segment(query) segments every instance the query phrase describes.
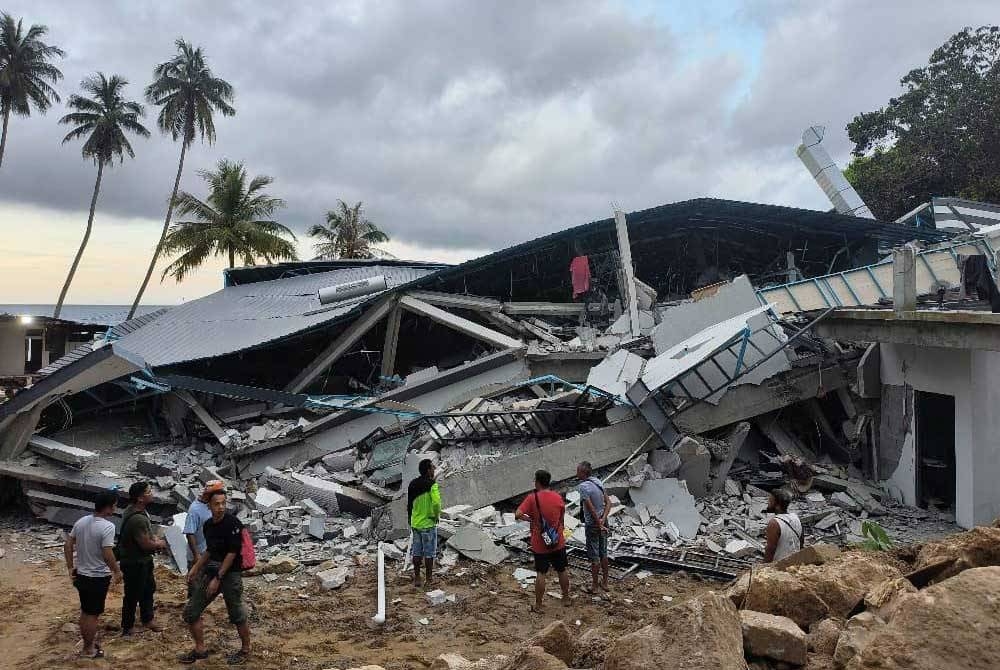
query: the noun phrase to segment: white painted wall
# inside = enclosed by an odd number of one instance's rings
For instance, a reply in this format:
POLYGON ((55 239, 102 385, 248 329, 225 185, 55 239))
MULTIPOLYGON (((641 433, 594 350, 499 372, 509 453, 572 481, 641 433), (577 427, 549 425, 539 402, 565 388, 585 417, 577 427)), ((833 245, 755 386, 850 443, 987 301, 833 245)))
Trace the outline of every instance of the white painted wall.
MULTIPOLYGON (((972 407, 973 445, 971 463, 972 520, 977 525, 989 524, 1000 515, 1000 385, 1000 352, 976 350, 971 353, 971 363, 972 383, 970 389, 970 396, 972 407)), ((964 484, 961 476, 958 481, 959 488, 964 484)))
POLYGON ((25 366, 25 338, 24 327, 16 321, 0 322, 0 376, 19 376, 24 374, 25 366))

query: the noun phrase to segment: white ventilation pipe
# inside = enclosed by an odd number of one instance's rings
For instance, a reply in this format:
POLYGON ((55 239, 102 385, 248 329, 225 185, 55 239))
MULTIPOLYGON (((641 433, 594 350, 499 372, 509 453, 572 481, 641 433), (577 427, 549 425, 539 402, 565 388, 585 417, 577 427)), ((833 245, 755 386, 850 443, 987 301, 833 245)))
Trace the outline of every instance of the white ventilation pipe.
POLYGON ((372 619, 372 623, 376 626, 380 626, 384 624, 386 619, 386 604, 385 581, 385 558, 381 542, 378 544, 377 559, 377 611, 375 615, 372 619))
POLYGON ((337 284, 319 289, 318 294, 319 302, 324 305, 343 301, 387 290, 388 284, 384 274, 358 280, 337 284))
POLYGON ((864 218, 874 219, 875 217, 856 191, 847 180, 840 169, 822 145, 825 130, 824 126, 811 126, 804 131, 802 138, 803 142, 796 150, 797 155, 834 206, 838 213, 864 218))

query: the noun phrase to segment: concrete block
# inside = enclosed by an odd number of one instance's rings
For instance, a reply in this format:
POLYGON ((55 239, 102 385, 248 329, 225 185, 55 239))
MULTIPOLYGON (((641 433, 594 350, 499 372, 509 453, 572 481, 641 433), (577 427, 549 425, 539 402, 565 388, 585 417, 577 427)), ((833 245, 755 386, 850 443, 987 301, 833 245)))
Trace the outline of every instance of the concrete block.
POLYGON ((708 493, 708 484, 711 461, 711 455, 708 449, 691 437, 684 437, 679 442, 675 450, 681 461, 677 474, 677 478, 686 482, 688 490, 694 497, 699 498, 705 497, 708 493))
POLYGON ((695 500, 680 481, 676 479, 661 479, 644 482, 640 488, 632 489, 630 494, 634 503, 643 504, 649 509, 656 508, 656 517, 663 523, 674 522, 683 538, 693 539, 697 534, 702 519, 695 506, 695 500))
POLYGON ((276 492, 264 487, 260 487, 254 495, 254 502, 257 508, 261 510, 273 510, 279 507, 287 506, 290 504, 287 498, 276 492))
POLYGON ((741 558, 753 554, 756 550, 755 546, 744 540, 730 540, 725 547, 725 552, 736 558, 741 558))
POLYGON ((312 500, 308 498, 300 500, 298 504, 311 516, 325 516, 326 514, 324 510, 312 500))
POLYGON ((142 475, 154 479, 159 476, 171 476, 175 471, 170 467, 143 456, 136 461, 136 470, 142 475))
POLYGON ((349 568, 344 566, 322 571, 316 574, 322 588, 326 590, 331 590, 339 588, 345 584, 349 574, 349 568))
POLYGON ((325 515, 319 516, 311 515, 308 520, 308 531, 311 536, 319 540, 325 540, 325 527, 326 517, 325 515))
POLYGON ((32 435, 28 441, 28 446, 33 452, 77 468, 83 468, 98 458, 98 454, 94 452, 67 445, 52 439, 37 435, 32 435))
POLYGON ((485 562, 491 565, 497 565, 509 556, 506 550, 496 545, 490 537, 480 529, 471 525, 460 528, 452 537, 447 540, 447 545, 470 559, 485 562))
POLYGON ((807 645, 806 634, 796 623, 788 618, 743 609, 740 613, 745 653, 750 657, 762 657, 798 666, 807 663, 807 645))
POLYGON ((677 472, 681 465, 681 458, 679 454, 674 451, 663 449, 658 449, 648 453, 648 463, 656 472, 665 477, 673 476, 677 472))

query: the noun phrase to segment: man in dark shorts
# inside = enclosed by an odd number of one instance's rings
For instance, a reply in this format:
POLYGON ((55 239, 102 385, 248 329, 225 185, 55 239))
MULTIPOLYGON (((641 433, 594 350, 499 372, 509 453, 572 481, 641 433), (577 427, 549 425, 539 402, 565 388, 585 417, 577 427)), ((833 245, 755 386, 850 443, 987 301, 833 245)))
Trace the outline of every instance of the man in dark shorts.
POLYGON ((590 592, 596 593, 599 587, 608 590, 609 564, 607 545, 608 535, 607 520, 610 509, 610 502, 602 482, 592 474, 592 467, 589 462, 584 461, 577 465, 577 477, 580 481, 578 488, 583 515, 587 554, 591 563, 592 581, 590 592))
POLYGON ((227 657, 229 665, 241 665, 246 663, 251 653, 250 633, 246 610, 242 595, 242 538, 243 524, 233 515, 227 511, 227 498, 224 491, 217 490, 210 494, 209 506, 213 517, 204 522, 203 529, 206 542, 206 550, 191 568, 188 575, 188 581, 191 586, 188 600, 183 612, 183 619, 188 626, 195 645, 193 650, 179 657, 181 663, 190 664, 208 657, 209 653, 205 647, 202 614, 209 604, 222 592, 230 622, 236 626, 241 640, 241 649, 227 657))
POLYGON ((537 574, 535 585, 535 603, 531 611, 542 613, 546 578, 550 567, 554 568, 558 576, 564 607, 570 606, 569 586, 564 531, 565 504, 560 494, 549 489, 552 477, 548 471, 538 470, 535 474, 535 490, 525 498, 516 511, 516 519, 527 520, 531 523, 530 539, 537 574), (548 545, 542 532, 545 526, 556 531, 556 539, 548 545))
POLYGON ((156 537, 153 532, 151 522, 146 508, 153 498, 151 487, 148 482, 138 481, 129 488, 130 505, 124 510, 118 546, 119 560, 124 580, 124 589, 121 624, 121 634, 126 637, 132 634, 135 623, 135 612, 138 605, 140 613, 140 620, 144 628, 156 632, 161 632, 164 628, 154 621, 154 594, 156 590, 153 555, 167 547, 165 540, 156 537))
POLYGON ((93 514, 82 517, 74 525, 67 537, 64 548, 65 559, 73 585, 78 591, 81 611, 79 624, 83 645, 80 655, 86 658, 101 658, 104 652, 96 641, 99 617, 104 611, 107 592, 112 583, 116 585, 122 582, 122 574, 114 557, 115 526, 109 519, 114 513, 117 502, 117 495, 107 492, 96 495, 93 514))

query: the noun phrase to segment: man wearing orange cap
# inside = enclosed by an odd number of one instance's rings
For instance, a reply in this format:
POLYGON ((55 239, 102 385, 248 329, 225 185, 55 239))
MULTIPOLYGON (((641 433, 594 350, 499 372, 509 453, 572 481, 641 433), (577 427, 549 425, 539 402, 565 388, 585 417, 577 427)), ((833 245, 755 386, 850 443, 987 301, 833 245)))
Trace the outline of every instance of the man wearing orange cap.
POLYGON ((225 484, 220 480, 212 480, 207 482, 200 496, 189 507, 183 531, 185 535, 193 557, 192 565, 199 560, 207 545, 203 529, 205 521, 211 518, 212 514, 208 504, 212 494, 218 491, 225 492, 225 484))

